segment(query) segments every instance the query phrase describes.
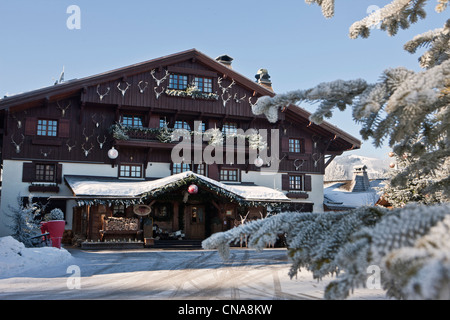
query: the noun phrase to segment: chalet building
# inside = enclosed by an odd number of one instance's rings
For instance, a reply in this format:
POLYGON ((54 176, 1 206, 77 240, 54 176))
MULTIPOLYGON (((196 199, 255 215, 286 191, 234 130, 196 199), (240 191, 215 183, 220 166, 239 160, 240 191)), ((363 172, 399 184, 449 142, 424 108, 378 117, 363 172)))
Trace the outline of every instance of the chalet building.
POLYGON ((17 206, 17 197, 27 198, 31 193, 35 200, 47 204, 47 210, 57 207, 65 212, 66 228, 79 238, 98 241, 113 237, 152 237, 146 226, 156 226, 168 234, 184 234, 186 239, 203 239, 213 233, 231 228, 245 217, 261 217, 274 210, 323 211, 323 178, 325 167, 337 156, 348 150, 360 148, 361 142, 328 122, 316 126, 307 119, 311 114, 295 105, 279 111, 277 123, 270 123, 264 115, 253 115, 252 107, 260 96, 275 96, 267 70, 259 69, 255 82, 232 69, 232 58, 226 55, 213 59, 193 49, 92 76, 59 83, 52 86, 0 99, 0 126, 3 167, 0 222, 0 235, 8 235, 8 214, 11 206, 17 206), (231 156, 215 161, 196 162, 194 152, 209 153, 217 159, 217 148, 210 152, 212 138, 217 133, 245 140, 244 148, 235 147, 231 156), (192 138, 192 157, 184 152, 182 161, 173 162, 172 150, 179 145, 179 140, 173 141, 175 129, 185 129, 192 138), (264 130, 268 131, 266 147, 257 144, 267 155, 255 158, 254 140, 259 141, 264 130), (252 128, 257 130, 254 136, 238 133, 252 128), (278 167, 270 173, 270 163, 275 161, 278 167), (279 140, 271 144, 273 136, 279 140))

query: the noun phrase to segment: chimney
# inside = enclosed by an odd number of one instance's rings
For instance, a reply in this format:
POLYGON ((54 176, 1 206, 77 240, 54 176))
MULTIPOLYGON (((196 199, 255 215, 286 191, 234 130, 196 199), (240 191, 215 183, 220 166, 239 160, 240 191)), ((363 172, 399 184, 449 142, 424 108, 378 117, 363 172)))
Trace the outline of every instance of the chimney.
POLYGON ((353 180, 351 186, 351 191, 354 192, 364 192, 369 190, 370 188, 368 175, 366 170, 368 166, 362 165, 364 166, 356 166, 354 167, 353 180))
POLYGON ((257 80, 256 82, 262 86, 272 91, 273 91, 272 87, 272 83, 270 80, 270 76, 268 73, 267 69, 259 69, 255 77, 257 80))
POLYGON ((223 64, 229 68, 232 69, 231 63, 232 65, 233 58, 227 55, 222 55, 218 57, 215 60, 223 64))

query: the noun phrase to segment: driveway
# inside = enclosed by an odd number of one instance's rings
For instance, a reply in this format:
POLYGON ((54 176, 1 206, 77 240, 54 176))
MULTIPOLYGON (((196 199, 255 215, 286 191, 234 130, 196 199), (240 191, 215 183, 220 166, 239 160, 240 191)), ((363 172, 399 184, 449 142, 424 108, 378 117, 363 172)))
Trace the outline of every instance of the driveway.
MULTIPOLYGON (((312 299, 322 299, 324 287, 331 279, 320 282, 315 281, 309 272, 302 271, 295 280, 288 277, 289 264, 285 249, 267 249, 260 251, 245 249, 232 249, 230 259, 224 262, 216 251, 202 250, 154 250, 86 251, 76 249, 68 249, 74 258, 68 263, 44 269, 34 269, 13 277, 0 279, 0 299, 42 299, 46 300, 57 299, 165 299, 218 299, 222 300, 237 299, 293 299, 297 300, 312 299)), ((384 290, 363 289, 356 290, 352 298, 357 299, 384 299, 384 290)))

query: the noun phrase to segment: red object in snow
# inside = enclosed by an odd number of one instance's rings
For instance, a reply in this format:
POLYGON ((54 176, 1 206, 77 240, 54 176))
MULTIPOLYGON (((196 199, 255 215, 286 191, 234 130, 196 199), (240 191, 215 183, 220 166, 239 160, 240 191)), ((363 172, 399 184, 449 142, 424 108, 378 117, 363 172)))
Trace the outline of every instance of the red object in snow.
MULTIPOLYGON (((53 221, 49 221, 44 224, 44 228, 50 233, 50 237, 52 242, 52 247, 62 248, 61 247, 61 242, 62 238, 65 228, 65 221, 63 220, 51 220, 53 221)), ((41 225, 41 229, 42 231, 42 227, 41 225)))
POLYGON ((188 189, 188 193, 191 194, 197 194, 198 192, 198 186, 197 186, 193 184, 189 186, 188 189))

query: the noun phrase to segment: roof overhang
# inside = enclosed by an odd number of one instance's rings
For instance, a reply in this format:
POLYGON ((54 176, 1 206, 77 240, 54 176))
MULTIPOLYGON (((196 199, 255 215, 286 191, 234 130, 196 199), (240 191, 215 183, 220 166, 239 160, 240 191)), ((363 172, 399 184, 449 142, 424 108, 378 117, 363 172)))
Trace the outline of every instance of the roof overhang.
POLYGON ((336 154, 338 155, 345 151, 360 149, 362 144, 361 140, 358 139, 330 123, 325 121, 320 124, 316 124, 309 120, 312 113, 296 105, 292 104, 285 109, 286 119, 292 118, 297 123, 304 124, 310 131, 315 132, 323 136, 328 136, 330 140, 330 146, 328 154, 336 154))
POLYGON ((252 185, 228 185, 189 171, 183 173, 177 174, 164 178, 152 180, 126 180, 115 178, 85 176, 65 175, 65 181, 74 194, 72 199, 77 201, 80 205, 85 204, 116 203, 120 202, 133 203, 141 203, 146 200, 156 199, 159 196, 177 189, 183 186, 194 183, 218 195, 243 205, 254 205, 291 202, 291 200, 281 191, 262 186, 252 185))

